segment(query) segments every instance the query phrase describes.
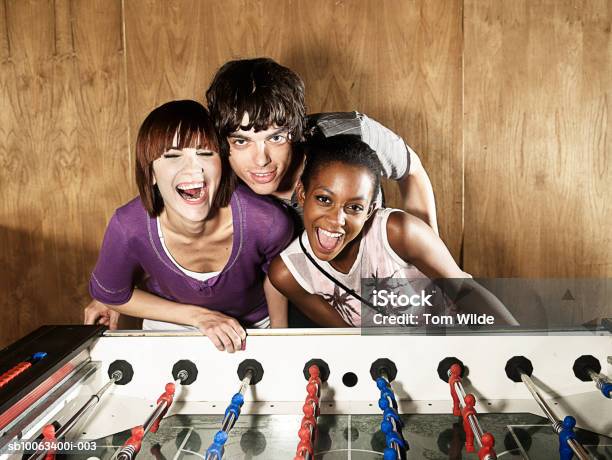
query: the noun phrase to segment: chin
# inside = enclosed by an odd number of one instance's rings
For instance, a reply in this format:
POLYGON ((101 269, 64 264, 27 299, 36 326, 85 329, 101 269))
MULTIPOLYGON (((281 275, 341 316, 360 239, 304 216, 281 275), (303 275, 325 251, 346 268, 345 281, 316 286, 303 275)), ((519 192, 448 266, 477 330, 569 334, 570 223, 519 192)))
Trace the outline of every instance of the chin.
POLYGON ((187 220, 193 222, 200 222, 204 221, 211 216, 211 207, 207 205, 205 209, 197 210, 193 210, 190 212, 185 212, 181 215, 187 220))
POLYGON ((252 191, 257 194, 262 195, 269 195, 277 191, 278 187, 278 183, 274 182, 269 183, 265 184, 259 184, 250 182, 249 185, 252 191))

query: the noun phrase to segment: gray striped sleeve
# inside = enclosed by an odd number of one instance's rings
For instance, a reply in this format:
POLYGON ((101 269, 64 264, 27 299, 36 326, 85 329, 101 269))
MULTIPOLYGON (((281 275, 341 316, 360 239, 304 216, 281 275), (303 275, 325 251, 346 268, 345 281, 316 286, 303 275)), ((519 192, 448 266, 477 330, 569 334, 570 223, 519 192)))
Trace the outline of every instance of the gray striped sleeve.
POLYGON ((361 138, 366 143, 375 151, 376 151, 383 168, 384 176, 391 179, 398 180, 402 178, 408 174, 410 165, 410 155, 413 151, 404 141, 401 137, 375 120, 368 117, 364 114, 358 114, 361 126, 361 138))

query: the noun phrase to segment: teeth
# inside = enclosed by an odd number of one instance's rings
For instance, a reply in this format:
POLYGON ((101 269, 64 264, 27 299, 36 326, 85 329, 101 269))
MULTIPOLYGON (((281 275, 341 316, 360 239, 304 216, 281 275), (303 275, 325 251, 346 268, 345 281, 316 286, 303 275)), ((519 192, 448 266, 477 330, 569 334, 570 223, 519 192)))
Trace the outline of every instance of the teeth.
POLYGON ((180 184, 177 187, 178 189, 183 190, 188 190, 197 188, 201 188, 205 185, 204 184, 203 182, 197 182, 199 183, 180 184))
POLYGON ((268 172, 266 173, 252 173, 256 176, 261 177, 265 177, 270 175, 274 172, 268 172))
POLYGON ((319 230, 325 235, 332 238, 338 238, 342 236, 342 233, 335 233, 327 231, 321 228, 319 230))

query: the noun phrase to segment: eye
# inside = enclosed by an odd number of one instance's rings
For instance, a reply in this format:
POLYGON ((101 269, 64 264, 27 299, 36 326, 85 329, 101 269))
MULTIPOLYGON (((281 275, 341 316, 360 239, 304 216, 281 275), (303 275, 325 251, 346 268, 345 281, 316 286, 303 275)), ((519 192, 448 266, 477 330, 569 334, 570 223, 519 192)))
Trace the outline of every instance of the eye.
POLYGON ((230 138, 230 144, 237 147, 246 146, 248 142, 246 139, 238 138, 230 138))
POLYGON ((196 150, 196 155, 203 157, 210 157, 214 156, 216 152, 215 152, 208 150, 198 150, 197 152, 196 150))
POLYGON ((365 208, 361 205, 357 204, 352 204, 347 206, 347 210, 352 213, 355 214, 357 214, 363 212, 365 208))
POLYGON ((167 152, 162 155, 163 158, 167 159, 178 158, 180 155, 176 153, 167 152))
POLYGON ((283 144, 287 142, 288 138, 286 133, 279 133, 269 138, 268 141, 274 144, 283 144))
POLYGON ((328 196, 324 195, 316 195, 314 199, 323 204, 331 204, 331 200, 328 196))

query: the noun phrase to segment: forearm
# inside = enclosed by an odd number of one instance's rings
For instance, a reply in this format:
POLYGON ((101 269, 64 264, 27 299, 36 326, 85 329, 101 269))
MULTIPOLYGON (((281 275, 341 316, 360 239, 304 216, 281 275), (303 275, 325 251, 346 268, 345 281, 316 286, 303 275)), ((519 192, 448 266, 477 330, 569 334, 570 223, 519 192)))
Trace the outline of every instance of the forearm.
POLYGON ((128 315, 140 318, 193 326, 201 315, 209 310, 203 307, 183 304, 168 300, 142 290, 135 289, 129 301, 121 305, 113 305, 105 304, 110 308, 122 314, 128 315))
POLYGON ((410 172, 404 178, 399 181, 399 184, 403 202, 401 207, 408 212, 420 218, 432 228, 436 234, 439 234, 437 222, 435 199, 431 182, 420 160, 416 154, 412 153, 410 159, 410 172))
POLYGON ((284 328, 288 327, 288 303, 287 298, 274 287, 267 276, 264 282, 264 291, 268 307, 270 322, 270 326, 273 328, 284 328))
POLYGON ((514 326, 520 325, 512 314, 507 308, 495 295, 469 277, 468 279, 461 280, 461 284, 459 292, 457 293, 455 302, 461 313, 466 313, 485 314, 492 315, 494 319, 494 325, 499 326, 507 325, 514 326))
POLYGON ((307 302, 296 302, 295 305, 311 320, 321 327, 331 327, 344 328, 351 326, 345 322, 339 313, 322 298, 319 296, 312 294, 307 302))

